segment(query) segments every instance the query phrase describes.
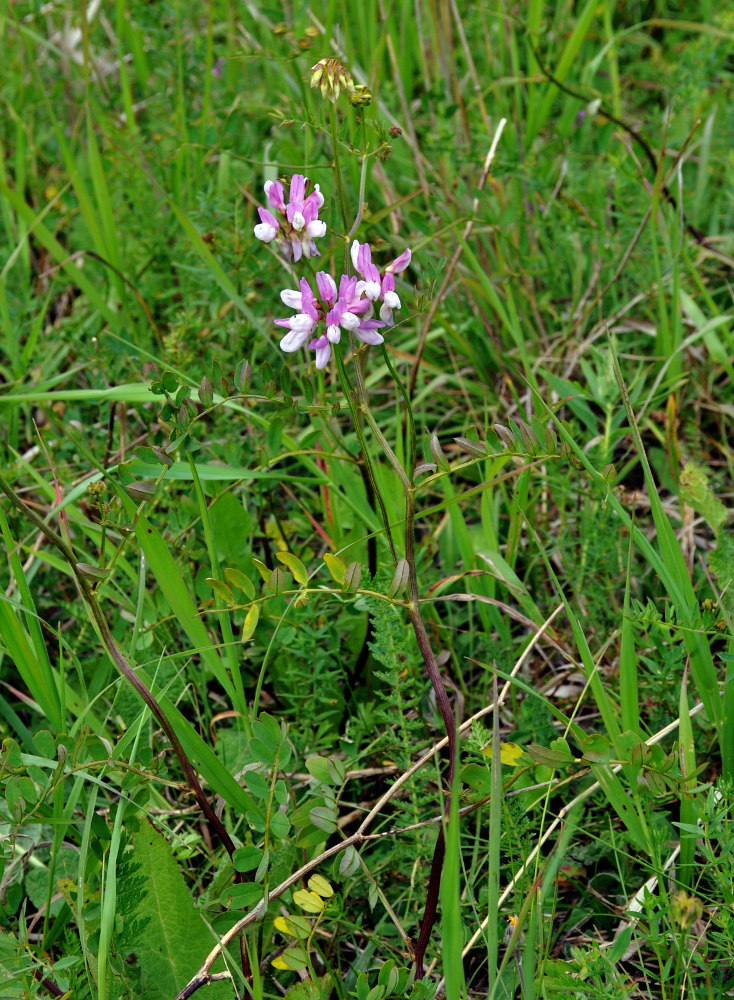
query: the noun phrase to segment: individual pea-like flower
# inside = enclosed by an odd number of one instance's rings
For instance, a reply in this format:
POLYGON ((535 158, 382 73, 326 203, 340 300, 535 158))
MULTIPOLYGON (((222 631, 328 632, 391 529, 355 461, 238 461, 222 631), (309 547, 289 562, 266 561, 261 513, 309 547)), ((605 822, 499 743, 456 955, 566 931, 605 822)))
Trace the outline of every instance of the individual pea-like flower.
POLYGON ((351 248, 351 257, 354 268, 362 276, 362 280, 356 287, 373 303, 381 299, 380 318, 385 325, 394 325, 393 312, 401 308, 401 302, 395 290, 395 281, 394 276, 407 268, 412 258, 411 249, 407 249, 386 267, 382 275, 372 261, 371 249, 368 243, 361 244, 355 239, 351 248))
POLYGON ((336 102, 342 90, 346 90, 350 94, 355 93, 355 86, 351 74, 338 59, 331 58, 325 58, 318 61, 312 68, 310 86, 314 88, 318 87, 321 92, 322 98, 336 102))
POLYGON ((307 281, 302 277, 298 290, 286 289, 281 292, 281 299, 284 304, 296 311, 295 315, 286 319, 276 319, 275 323, 289 331, 280 341, 281 350, 290 353, 306 346, 315 351, 315 361, 317 369, 323 369, 327 365, 331 355, 332 345, 340 342, 342 331, 353 333, 360 340, 372 346, 383 341, 383 336, 376 331, 386 324, 382 319, 371 318, 372 303, 363 293, 360 280, 357 276, 342 275, 338 286, 333 278, 327 272, 316 272, 317 296, 307 281))
POLYGON ((318 213, 325 200, 317 183, 310 194, 306 196, 307 177, 296 173, 290 179, 288 200, 286 204, 283 184, 279 181, 267 181, 264 186, 269 208, 257 207, 261 222, 254 227, 254 236, 265 243, 275 241, 286 260, 298 262, 302 256, 313 257, 320 255, 315 240, 324 236, 326 232, 326 224, 318 219, 318 213))

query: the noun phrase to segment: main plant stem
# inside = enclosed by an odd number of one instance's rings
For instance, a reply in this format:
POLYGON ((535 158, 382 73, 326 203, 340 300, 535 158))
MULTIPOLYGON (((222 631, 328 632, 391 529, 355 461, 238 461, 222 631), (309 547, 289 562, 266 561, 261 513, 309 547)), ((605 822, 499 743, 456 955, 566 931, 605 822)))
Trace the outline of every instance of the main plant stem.
MULTIPOLYGON (((384 504, 371 465, 360 417, 367 422, 399 479, 405 495, 405 558, 408 568, 409 617, 446 731, 449 753, 448 785, 451 789, 458 758, 456 723, 420 608, 415 549, 415 489, 413 482, 417 446, 414 421, 409 396, 383 345, 383 357, 403 399, 406 409, 408 436, 408 472, 402 465, 377 424, 367 404, 366 393, 359 366, 355 364, 357 392, 353 390, 338 347, 334 345, 340 376, 353 418, 356 433, 359 438, 386 528, 394 557, 395 553, 384 504)), ((432 860, 424 912, 414 951, 416 974, 420 977, 423 973, 423 961, 436 917, 440 883, 445 853, 444 829, 440 827, 432 860)), ((449 790, 445 796, 445 816, 449 813, 451 798, 449 790)))

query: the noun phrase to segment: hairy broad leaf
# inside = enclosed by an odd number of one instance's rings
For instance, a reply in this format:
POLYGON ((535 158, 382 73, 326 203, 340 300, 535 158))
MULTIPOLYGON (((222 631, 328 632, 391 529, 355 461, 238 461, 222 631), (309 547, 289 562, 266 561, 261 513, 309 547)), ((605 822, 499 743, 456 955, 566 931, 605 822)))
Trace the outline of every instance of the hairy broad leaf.
MULTIPOLYGON (((139 968, 142 994, 147 1000, 170 1000, 196 972, 216 941, 194 905, 178 865, 165 838, 149 822, 142 822, 139 830, 132 839, 132 849, 125 861, 118 908, 123 921, 123 928, 118 947, 139 968), (125 893, 126 881, 129 888, 135 887, 133 892, 125 893)), ((207 986, 207 995, 220 1000, 233 996, 231 988, 225 981, 207 986)))

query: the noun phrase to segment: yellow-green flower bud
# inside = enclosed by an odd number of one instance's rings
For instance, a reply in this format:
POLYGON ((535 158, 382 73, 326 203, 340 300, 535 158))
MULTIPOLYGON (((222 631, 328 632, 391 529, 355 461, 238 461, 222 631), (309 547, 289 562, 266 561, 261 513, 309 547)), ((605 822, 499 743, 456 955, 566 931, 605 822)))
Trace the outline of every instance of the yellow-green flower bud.
POLYGON ((349 95, 349 100, 352 105, 356 107, 367 107, 372 101, 373 96, 371 90, 365 85, 358 84, 354 86, 354 90, 349 95))

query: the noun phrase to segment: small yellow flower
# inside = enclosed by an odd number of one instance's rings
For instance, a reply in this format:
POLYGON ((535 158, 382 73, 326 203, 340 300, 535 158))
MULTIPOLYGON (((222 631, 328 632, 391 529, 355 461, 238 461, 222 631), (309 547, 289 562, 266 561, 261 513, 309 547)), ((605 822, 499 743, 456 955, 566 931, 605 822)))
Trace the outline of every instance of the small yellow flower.
MULTIPOLYGON (((506 916, 507 924, 504 936, 504 942, 505 946, 508 946, 512 940, 518 926, 519 920, 517 916, 513 914, 506 916)), ((515 950, 524 944, 524 935, 521 930, 515 941, 515 950)))

